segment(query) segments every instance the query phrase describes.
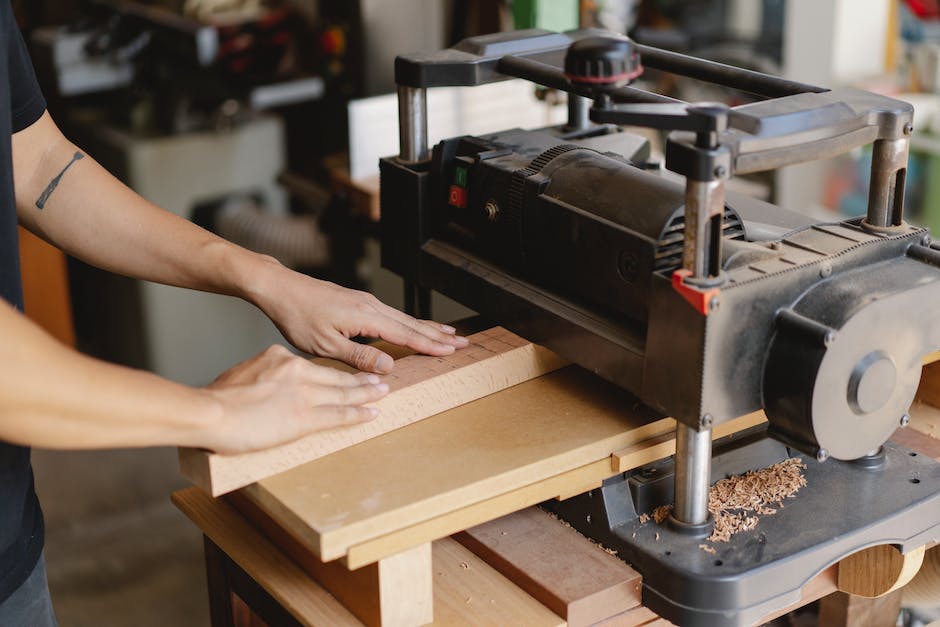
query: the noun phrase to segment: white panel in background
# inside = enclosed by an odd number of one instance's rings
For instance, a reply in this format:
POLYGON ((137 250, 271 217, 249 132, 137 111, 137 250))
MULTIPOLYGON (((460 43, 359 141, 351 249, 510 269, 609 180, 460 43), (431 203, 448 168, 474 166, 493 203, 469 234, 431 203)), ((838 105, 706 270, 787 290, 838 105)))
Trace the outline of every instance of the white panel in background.
POLYGON ((887 32, 889 20, 890 0, 840 0, 837 4, 834 39, 833 82, 837 84, 846 84, 863 79, 885 74, 885 63, 887 32))
MULTIPOLYGON (((568 111, 564 105, 550 105, 535 98, 535 88, 532 83, 521 80, 511 80, 476 87, 436 88, 428 91, 429 143, 431 147, 442 139, 467 134, 481 134, 514 128, 535 128, 564 122, 568 111)), ((377 175, 379 158, 397 154, 399 148, 397 95, 390 94, 351 101, 348 105, 350 160, 350 176, 355 180, 377 175)))

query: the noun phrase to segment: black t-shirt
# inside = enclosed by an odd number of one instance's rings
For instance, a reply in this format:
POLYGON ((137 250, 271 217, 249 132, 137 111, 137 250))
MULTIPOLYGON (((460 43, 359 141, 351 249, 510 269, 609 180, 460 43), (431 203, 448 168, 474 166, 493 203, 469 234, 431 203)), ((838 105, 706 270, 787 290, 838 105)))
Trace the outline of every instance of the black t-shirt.
MULTIPOLYGON (((17 220, 14 199, 11 148, 11 135, 34 123, 45 112, 45 102, 39 88, 22 38, 16 25, 9 0, 0 0, 0 297, 22 311, 22 298, 17 235, 17 220)), ((24 582, 36 564, 43 546, 43 519, 34 489, 29 449, 0 441, 0 603, 24 582)))

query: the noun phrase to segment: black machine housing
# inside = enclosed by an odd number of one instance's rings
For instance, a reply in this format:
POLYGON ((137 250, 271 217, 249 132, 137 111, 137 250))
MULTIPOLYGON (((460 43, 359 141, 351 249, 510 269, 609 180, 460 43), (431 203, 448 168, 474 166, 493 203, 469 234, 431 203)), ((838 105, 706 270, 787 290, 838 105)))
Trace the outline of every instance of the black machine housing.
MULTIPOLYGON (((524 31, 469 39, 446 51, 396 58, 400 103, 418 91, 437 86, 472 86, 516 76, 595 101, 589 116, 595 123, 447 138, 425 154, 404 154, 380 161, 382 264, 405 278, 412 312, 426 315, 427 289, 438 290, 630 392, 653 409, 699 431, 763 408, 776 447, 770 457, 802 454, 817 485, 756 537, 734 540, 716 561, 696 548, 700 540, 663 529, 654 533, 638 524, 638 498, 629 474, 610 479, 603 488, 555 507, 578 529, 617 550, 644 575, 644 602, 674 623, 702 625, 746 624, 798 598, 800 587, 829 564, 863 547, 889 542, 906 549, 940 538, 940 466, 886 442, 904 424, 919 381, 923 356, 940 346, 940 254, 925 229, 903 222, 903 185, 913 112, 909 104, 854 89, 828 90, 637 45, 643 65, 750 92, 764 99, 723 112, 714 106, 698 107, 618 84, 601 90, 564 73, 568 46, 598 33, 524 31), (875 142, 868 216, 824 222, 731 192, 720 196, 707 248, 716 256, 707 276, 686 278, 690 250, 705 245, 692 236, 698 190, 710 193, 728 177, 831 156, 875 142), (669 129, 665 169, 649 162, 649 144, 623 124, 669 129), (806 535, 800 529, 827 507, 861 512, 806 535), (877 496, 892 491, 891 503, 877 496)), ((413 111, 402 110, 402 125, 414 129, 413 111)))
MULTIPOLYGON (((646 405, 698 429, 765 408, 777 437, 808 453, 855 459, 877 448, 901 422, 916 390, 922 356, 940 346, 940 330, 925 313, 940 303, 940 273, 927 230, 902 222, 879 229, 866 227, 862 219, 825 223, 749 198, 728 193, 722 220, 721 274, 714 283, 719 292, 705 314, 690 306, 673 286, 673 272, 682 266, 685 196, 681 179, 647 163, 648 147, 643 138, 606 123, 583 129, 510 130, 482 136, 448 139, 435 146, 430 160, 410 164, 393 157, 381 160, 382 264, 417 286, 438 290, 636 394, 646 405), (863 337, 841 340, 839 330, 878 300, 900 315, 893 320, 883 319, 863 337), (933 284, 915 296, 911 286, 933 284), (839 380, 818 376, 833 371, 839 380)), ((732 127, 720 134, 726 162, 731 172, 746 172, 832 155, 866 140, 906 138, 913 114, 909 104, 855 90, 800 92, 731 109, 732 127)), ((579 36, 527 32, 468 40, 458 47, 479 52, 454 62, 455 51, 396 60, 400 81, 425 81, 419 87, 494 81, 484 69, 491 48, 501 52, 489 60, 505 63, 506 51, 535 49, 533 57, 551 58, 544 45, 564 46, 579 36), (468 65, 478 73, 464 77, 468 65)), ((666 150, 682 165, 683 133, 673 133, 666 150)))

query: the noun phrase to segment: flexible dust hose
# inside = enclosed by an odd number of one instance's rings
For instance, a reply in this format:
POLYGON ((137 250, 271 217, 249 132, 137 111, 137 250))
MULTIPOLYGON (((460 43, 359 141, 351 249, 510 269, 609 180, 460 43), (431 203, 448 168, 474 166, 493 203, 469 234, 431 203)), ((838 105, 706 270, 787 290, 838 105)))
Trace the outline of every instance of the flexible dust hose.
POLYGON ((940 546, 934 546, 926 551, 920 570, 907 585, 903 587, 903 599, 902 604, 907 607, 918 607, 929 608, 940 607, 940 546))
POLYGON ((279 215, 264 211, 252 202, 230 202, 220 209, 215 220, 215 228, 218 234, 228 240, 255 252, 272 256, 286 266, 293 268, 310 268, 325 265, 329 259, 329 247, 327 238, 320 229, 315 218, 311 216, 279 215))

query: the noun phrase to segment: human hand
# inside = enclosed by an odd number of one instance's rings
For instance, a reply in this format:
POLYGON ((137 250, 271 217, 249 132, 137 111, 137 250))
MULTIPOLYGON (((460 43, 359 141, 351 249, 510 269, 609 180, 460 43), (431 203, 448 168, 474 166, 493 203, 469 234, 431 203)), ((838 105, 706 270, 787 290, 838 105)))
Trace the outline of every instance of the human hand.
POLYGON ((346 288, 281 268, 275 278, 268 282, 263 296, 255 302, 274 322, 287 339, 299 349, 312 354, 339 359, 360 370, 387 374, 392 370, 394 362, 391 356, 372 346, 355 342, 351 338, 358 336, 378 338, 430 355, 444 356, 468 345, 468 339, 456 335, 453 327, 430 321, 418 320, 382 303, 371 294, 346 288))
POLYGON ((388 385, 379 382, 379 377, 373 374, 353 374, 318 365, 295 355, 282 346, 276 345, 221 374, 206 390, 222 406, 222 421, 213 425, 209 433, 204 434, 205 447, 218 453, 231 454, 263 449, 290 442, 316 431, 366 422, 376 417, 377 409, 361 406, 378 400, 388 394, 388 385))

